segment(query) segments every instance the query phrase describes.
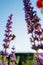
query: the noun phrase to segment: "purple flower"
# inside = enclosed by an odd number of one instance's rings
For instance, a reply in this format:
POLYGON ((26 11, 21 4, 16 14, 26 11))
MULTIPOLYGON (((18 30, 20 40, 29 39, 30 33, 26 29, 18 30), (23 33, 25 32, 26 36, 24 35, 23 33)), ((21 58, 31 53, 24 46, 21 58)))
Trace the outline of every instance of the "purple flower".
POLYGON ((8 63, 4 63, 4 65, 8 65, 8 63))
POLYGON ((42 60, 43 60, 43 54, 39 54, 39 59, 42 60))

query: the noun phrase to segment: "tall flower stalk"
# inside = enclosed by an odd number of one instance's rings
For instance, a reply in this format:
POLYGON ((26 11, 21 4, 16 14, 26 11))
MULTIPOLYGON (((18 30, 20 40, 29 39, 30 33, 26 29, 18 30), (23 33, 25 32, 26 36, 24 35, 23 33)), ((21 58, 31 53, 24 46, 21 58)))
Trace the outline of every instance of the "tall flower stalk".
MULTIPOLYGON (((3 41, 4 41, 3 46, 5 50, 2 54, 2 65, 4 65, 4 62, 8 54, 7 51, 8 47, 9 49, 10 42, 12 39, 13 41, 16 36, 13 34, 12 36, 12 15, 13 17, 12 13, 9 17, 9 19, 7 21, 5 33, 5 35, 4 33, 5 37, 3 41)), ((8 59, 8 61, 9 61, 9 60, 8 59)))
POLYGON ((13 17, 12 13, 9 17, 9 19, 7 21, 5 33, 5 37, 3 41, 4 41, 3 46, 5 50, 2 54, 2 65, 4 65, 5 60, 8 54, 7 51, 8 47, 9 49, 9 44, 11 40, 12 34, 11 35, 12 29, 11 31, 12 25, 12 15, 13 17))
POLYGON ((6 53, 7 48, 9 48, 9 46, 12 36, 11 31, 12 33, 11 27, 12 29, 12 15, 13 17, 12 13, 9 17, 9 19, 7 21, 5 33, 5 39, 3 40, 4 42, 3 47, 4 45, 5 51, 5 55, 6 53))
POLYGON ((31 34, 30 40, 32 44, 32 49, 38 50, 39 49, 43 49, 43 30, 39 21, 40 21, 39 17, 37 16, 36 11, 32 10, 34 9, 31 5, 30 0, 23 0, 24 6, 25 15, 25 19, 27 24, 28 34, 31 34))

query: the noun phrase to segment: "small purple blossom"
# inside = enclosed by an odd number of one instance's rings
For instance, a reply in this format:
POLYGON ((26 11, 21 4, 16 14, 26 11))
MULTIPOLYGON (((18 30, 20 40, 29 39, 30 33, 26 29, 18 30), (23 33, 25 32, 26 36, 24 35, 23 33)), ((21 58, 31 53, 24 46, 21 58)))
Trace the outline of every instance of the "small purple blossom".
POLYGON ((43 60, 43 54, 39 54, 39 59, 42 60, 43 60))

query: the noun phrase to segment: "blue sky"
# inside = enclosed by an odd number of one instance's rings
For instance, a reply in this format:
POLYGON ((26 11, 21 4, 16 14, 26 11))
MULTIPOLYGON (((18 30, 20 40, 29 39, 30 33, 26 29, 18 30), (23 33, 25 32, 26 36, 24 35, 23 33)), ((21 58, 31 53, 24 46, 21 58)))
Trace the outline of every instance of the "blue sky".
MULTIPOLYGON (((5 31, 3 31, 7 28, 5 28, 7 21, 9 15, 12 14, 13 14, 13 18, 12 22, 13 20, 12 29, 12 34, 15 34, 16 35, 16 39, 13 41, 11 41, 10 46, 8 50, 8 52, 11 52, 11 49, 14 44, 15 48, 15 51, 18 52, 35 52, 35 51, 31 49, 31 43, 29 41, 29 35, 27 29, 25 18, 25 14, 23 9, 24 5, 23 4, 23 0, 0 0, 0 50, 4 49, 3 48, 3 46, 2 46, 4 42, 3 43, 4 35, 5 31)), ((36 0, 31 0, 32 6, 33 6, 35 11, 37 11, 37 14, 41 19, 40 23, 42 24, 43 27, 43 21, 42 23, 43 19, 43 13, 42 15, 40 11, 36 6, 36 0)))

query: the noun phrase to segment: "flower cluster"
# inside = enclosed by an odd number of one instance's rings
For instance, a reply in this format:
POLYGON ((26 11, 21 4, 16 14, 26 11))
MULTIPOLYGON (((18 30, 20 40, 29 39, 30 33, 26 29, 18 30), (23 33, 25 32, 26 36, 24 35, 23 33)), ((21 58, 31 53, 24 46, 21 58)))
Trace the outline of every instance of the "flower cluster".
POLYGON ((42 42, 43 41, 43 30, 39 21, 40 21, 40 18, 37 16, 36 11, 33 10, 34 8, 31 6, 30 0, 23 0, 23 3, 24 3, 24 10, 25 10, 25 19, 27 24, 27 28, 28 28, 28 34, 31 33, 32 35, 30 39, 32 43, 33 42, 34 43, 32 48, 36 50, 40 48, 43 49, 43 42, 42 42), (36 43, 37 40, 37 43, 36 43), (38 44, 37 44, 38 43, 38 44))
POLYGON ((4 45, 5 50, 4 54, 6 54, 6 49, 9 48, 9 44, 11 40, 12 36, 11 32, 12 32, 11 28, 12 28, 11 24, 12 26, 12 15, 13 17, 12 13, 9 17, 9 19, 7 21, 5 33, 5 39, 3 40, 4 42, 3 47, 4 45))
POLYGON ((43 65, 43 53, 38 53, 40 54, 36 54, 35 59, 36 57, 37 65, 43 65))

